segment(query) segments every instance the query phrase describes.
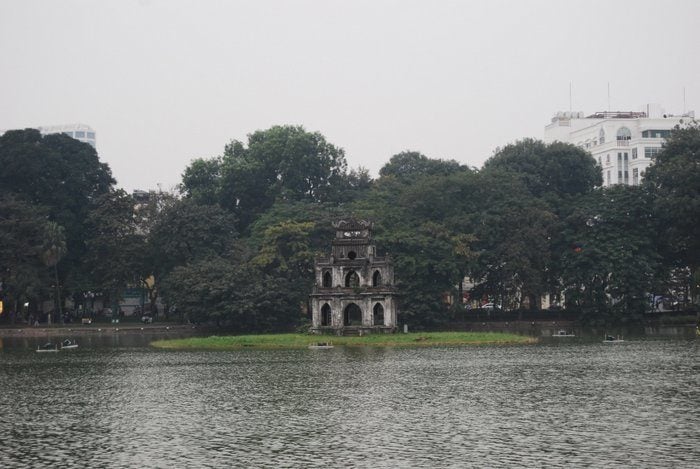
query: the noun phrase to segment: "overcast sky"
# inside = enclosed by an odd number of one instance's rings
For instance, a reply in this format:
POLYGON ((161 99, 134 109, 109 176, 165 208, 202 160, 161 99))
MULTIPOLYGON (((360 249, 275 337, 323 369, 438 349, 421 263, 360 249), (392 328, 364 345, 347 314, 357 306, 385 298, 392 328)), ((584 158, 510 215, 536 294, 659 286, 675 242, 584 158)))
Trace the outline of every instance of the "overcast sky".
POLYGON ((700 1, 594 1, 493 1, 358 1, 90 0, 0 0, 0 129, 82 122, 96 129, 99 157, 110 165, 119 186, 129 190, 173 187, 192 158, 218 156, 231 138, 246 141, 246 134, 278 124, 295 124, 323 134, 328 141, 344 149, 350 167, 366 166, 374 176, 393 154, 408 149, 420 151, 430 157, 454 159, 479 168, 496 148, 525 137, 543 138, 543 128, 557 111, 568 111, 571 82, 573 110, 589 113, 608 109, 608 82, 611 110, 638 110, 643 103, 659 103, 668 113, 681 113, 685 109, 700 111, 700 1))

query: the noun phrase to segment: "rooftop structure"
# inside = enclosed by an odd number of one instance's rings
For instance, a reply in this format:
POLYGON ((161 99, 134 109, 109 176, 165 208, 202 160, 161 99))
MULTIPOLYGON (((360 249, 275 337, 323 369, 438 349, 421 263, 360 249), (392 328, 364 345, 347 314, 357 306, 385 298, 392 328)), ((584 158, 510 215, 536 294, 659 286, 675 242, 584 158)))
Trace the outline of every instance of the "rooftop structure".
MULTIPOLYGON (((76 124, 70 124, 47 126, 42 126, 34 127, 43 135, 56 134, 61 133, 80 141, 89 144, 94 148, 96 148, 96 131, 87 125, 78 123, 76 124)), ((8 129, 4 130, 0 130, 0 135, 4 134, 8 129)))
POLYGON ((644 172, 653 162, 652 158, 660 152, 664 141, 674 127, 695 119, 693 111, 680 115, 667 114, 659 105, 647 104, 639 111, 600 111, 587 116, 582 112, 558 112, 552 119, 550 124, 545 127, 544 138, 546 142, 560 141, 574 144, 591 153, 602 170, 604 186, 619 184, 637 185, 641 182, 644 172))
POLYGON ((78 124, 72 124, 48 126, 41 126, 36 128, 44 135, 62 133, 82 142, 90 144, 94 148, 96 148, 96 132, 91 127, 84 124, 78 124))

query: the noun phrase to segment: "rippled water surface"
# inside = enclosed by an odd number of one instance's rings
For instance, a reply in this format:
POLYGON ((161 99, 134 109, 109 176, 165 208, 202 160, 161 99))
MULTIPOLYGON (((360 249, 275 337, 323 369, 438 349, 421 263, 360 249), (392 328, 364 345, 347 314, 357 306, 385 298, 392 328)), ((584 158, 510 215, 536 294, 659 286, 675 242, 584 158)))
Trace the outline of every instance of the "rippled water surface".
POLYGON ((84 347, 69 353, 39 354, 21 347, 0 350, 0 467, 421 467, 696 467, 700 457, 700 380, 697 343, 690 341, 632 341, 622 344, 576 343, 504 347, 298 350, 292 351, 168 352, 139 347, 84 347))

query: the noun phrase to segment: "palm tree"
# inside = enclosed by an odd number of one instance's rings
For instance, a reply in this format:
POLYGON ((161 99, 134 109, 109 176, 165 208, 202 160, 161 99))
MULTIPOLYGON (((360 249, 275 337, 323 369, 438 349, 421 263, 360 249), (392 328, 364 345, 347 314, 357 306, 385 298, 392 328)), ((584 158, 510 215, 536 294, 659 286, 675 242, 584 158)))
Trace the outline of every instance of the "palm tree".
POLYGON ((56 299, 59 313, 59 317, 63 320, 59 281, 58 276, 57 265, 67 252, 65 233, 63 227, 54 222, 48 222, 43 236, 44 240, 41 251, 44 264, 48 267, 53 267, 56 292, 56 299))

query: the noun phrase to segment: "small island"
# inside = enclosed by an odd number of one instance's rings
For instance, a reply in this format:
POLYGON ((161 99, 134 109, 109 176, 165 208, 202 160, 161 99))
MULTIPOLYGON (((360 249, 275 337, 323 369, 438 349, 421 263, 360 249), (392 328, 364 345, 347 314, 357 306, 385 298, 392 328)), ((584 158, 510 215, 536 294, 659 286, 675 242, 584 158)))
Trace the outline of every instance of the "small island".
POLYGON ((332 342, 334 346, 359 347, 414 347, 437 346, 454 346, 522 344, 530 344, 538 342, 536 338, 507 333, 485 332, 417 332, 404 334, 373 334, 362 336, 324 336, 305 334, 278 334, 200 337, 155 341, 150 344, 155 348, 177 350, 237 350, 246 348, 259 349, 305 349, 321 340, 332 342))

